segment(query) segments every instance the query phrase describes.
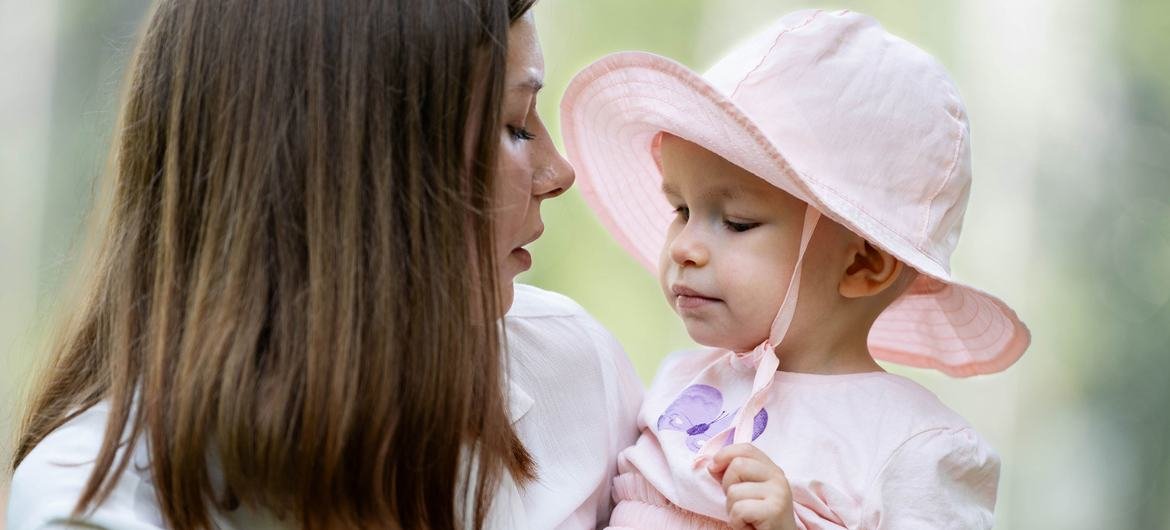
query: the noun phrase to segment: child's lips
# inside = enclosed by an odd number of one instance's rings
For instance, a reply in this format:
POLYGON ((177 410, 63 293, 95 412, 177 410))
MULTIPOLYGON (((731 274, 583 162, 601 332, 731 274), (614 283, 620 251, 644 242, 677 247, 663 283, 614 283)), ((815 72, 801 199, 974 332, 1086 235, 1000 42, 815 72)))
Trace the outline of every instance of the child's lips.
POLYGON ((679 309, 699 309, 716 303, 721 301, 717 299, 697 296, 680 295, 676 297, 676 304, 679 309))
POLYGON ((676 306, 680 309, 699 309, 721 301, 720 299, 708 296, 686 286, 676 284, 671 287, 672 292, 676 298, 676 306))

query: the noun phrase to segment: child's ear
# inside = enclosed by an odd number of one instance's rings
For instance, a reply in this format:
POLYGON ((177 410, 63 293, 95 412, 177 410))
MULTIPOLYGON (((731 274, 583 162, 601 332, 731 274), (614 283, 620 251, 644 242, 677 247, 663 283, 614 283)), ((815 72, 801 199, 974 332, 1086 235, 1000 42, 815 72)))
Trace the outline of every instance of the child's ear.
POLYGON ((863 239, 859 238, 849 245, 850 256, 848 265, 839 286, 839 291, 842 296, 849 298, 861 298, 878 294, 886 290, 897 281, 903 268, 903 264, 890 253, 876 247, 863 239))

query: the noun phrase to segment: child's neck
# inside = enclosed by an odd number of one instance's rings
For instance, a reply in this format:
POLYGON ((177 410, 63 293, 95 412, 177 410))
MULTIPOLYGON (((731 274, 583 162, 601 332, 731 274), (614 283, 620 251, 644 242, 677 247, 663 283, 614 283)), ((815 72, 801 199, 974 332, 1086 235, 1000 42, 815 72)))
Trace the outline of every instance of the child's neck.
POLYGON ((882 367, 875 362, 867 347, 868 327, 864 333, 852 333, 837 337, 833 340, 814 341, 789 345, 781 345, 777 352, 780 362, 778 370, 786 372, 831 375, 884 371, 882 367))

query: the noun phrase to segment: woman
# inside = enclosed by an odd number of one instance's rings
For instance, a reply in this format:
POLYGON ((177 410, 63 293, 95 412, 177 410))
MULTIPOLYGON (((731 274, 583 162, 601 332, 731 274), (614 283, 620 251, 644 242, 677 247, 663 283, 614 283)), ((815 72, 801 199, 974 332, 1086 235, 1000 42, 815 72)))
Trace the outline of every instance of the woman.
POLYGON ((88 275, 88 288, 29 408, 16 455, 9 522, 13 530, 76 522, 107 528, 303 527, 312 528, 592 527, 606 515, 614 457, 631 439, 639 391, 620 349, 579 307, 555 295, 523 287, 509 316, 506 351, 494 322, 513 304, 512 278, 531 264, 524 246, 541 235, 540 204, 570 187, 573 173, 552 145, 534 108, 543 66, 529 9, 533 0, 310 0, 288 1, 169 0, 158 3, 138 50, 123 114, 104 235, 88 275), (562 410, 574 410, 573 422, 562 421, 562 410), (575 380, 576 393, 556 383, 575 380))

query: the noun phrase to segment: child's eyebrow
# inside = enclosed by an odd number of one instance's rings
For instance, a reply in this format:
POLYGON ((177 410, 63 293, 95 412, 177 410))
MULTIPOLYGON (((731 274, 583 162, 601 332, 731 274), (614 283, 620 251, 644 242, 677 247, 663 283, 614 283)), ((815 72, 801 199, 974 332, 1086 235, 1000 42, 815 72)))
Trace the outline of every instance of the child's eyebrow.
POLYGON ((708 190, 703 194, 705 195, 726 200, 733 200, 748 195, 744 188, 741 186, 718 186, 713 189, 708 190))
MULTIPOLYGON (((725 200, 732 200, 751 195, 741 186, 736 186, 721 185, 706 189, 700 194, 704 197, 715 198, 725 200)), ((682 195, 675 186, 670 183, 663 182, 662 187, 662 191, 665 195, 672 196, 682 195)))

